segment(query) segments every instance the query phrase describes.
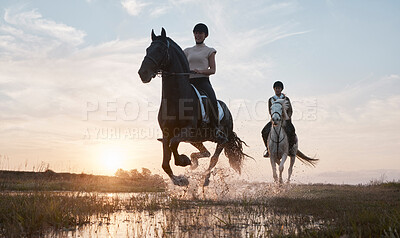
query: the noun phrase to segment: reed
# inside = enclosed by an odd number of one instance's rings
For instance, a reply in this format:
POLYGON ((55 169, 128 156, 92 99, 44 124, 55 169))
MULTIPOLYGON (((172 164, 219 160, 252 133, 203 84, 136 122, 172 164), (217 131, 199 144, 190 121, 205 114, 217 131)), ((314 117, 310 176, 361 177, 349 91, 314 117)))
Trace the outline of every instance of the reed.
POLYGON ((9 237, 23 237, 40 236, 49 232, 61 229, 74 229, 78 226, 89 223, 93 215, 102 216, 111 214, 120 208, 119 199, 110 200, 95 194, 69 193, 60 194, 45 192, 33 192, 21 194, 6 193, 0 194, 0 236, 9 237))
MULTIPOLYGON (((0 194, 0 235, 7 237, 36 236, 58 231, 63 235, 72 235, 68 231, 78 232, 74 235, 86 236, 85 228, 96 226, 94 231, 101 233, 101 229, 117 231, 120 226, 125 228, 114 235, 140 237, 307 237, 399 237, 400 227, 400 182, 390 182, 378 184, 374 183, 358 186, 321 184, 299 185, 285 185, 281 186, 264 183, 249 184, 245 186, 256 192, 246 192, 236 197, 218 197, 210 198, 198 196, 185 197, 190 190, 179 188, 183 190, 151 193, 115 194, 109 197, 99 193, 86 193, 80 192, 70 193, 36 192, 18 194, 4 193, 0 194)), ((229 190, 239 190, 241 185, 237 184, 228 187, 229 190)), ((205 195, 213 193, 206 190, 205 195)))

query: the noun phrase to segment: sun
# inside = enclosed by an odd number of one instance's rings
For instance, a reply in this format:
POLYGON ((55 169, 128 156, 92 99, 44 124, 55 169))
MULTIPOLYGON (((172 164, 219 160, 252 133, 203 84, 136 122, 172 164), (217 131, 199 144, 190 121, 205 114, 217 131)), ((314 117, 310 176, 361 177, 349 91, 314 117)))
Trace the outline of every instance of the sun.
POLYGON ((126 160, 126 154, 124 150, 120 147, 116 146, 104 146, 100 151, 100 157, 101 167, 109 174, 114 174, 119 168, 123 168, 124 164, 126 160))

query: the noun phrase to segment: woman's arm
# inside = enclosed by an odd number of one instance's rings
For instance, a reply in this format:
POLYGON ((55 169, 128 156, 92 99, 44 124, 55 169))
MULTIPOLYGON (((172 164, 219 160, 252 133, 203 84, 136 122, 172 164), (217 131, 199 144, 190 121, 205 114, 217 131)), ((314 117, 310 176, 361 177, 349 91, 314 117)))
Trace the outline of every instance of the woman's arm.
POLYGON ((208 76, 216 73, 216 63, 215 58, 216 52, 212 52, 214 53, 211 53, 208 59, 209 61, 209 69, 204 70, 200 70, 196 69, 192 71, 195 71, 197 73, 201 74, 206 75, 208 76))

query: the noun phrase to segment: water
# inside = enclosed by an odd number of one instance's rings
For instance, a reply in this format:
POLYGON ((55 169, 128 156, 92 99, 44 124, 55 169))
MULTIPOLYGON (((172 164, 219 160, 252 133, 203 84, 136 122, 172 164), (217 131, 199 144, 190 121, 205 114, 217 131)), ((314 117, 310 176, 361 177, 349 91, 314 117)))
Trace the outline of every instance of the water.
POLYGON ((158 211, 151 212, 147 211, 119 211, 104 217, 93 217, 93 222, 78 228, 72 231, 65 231, 61 232, 61 236, 70 237, 247 237, 251 235, 258 237, 276 234, 297 234, 299 229, 298 225, 299 221, 306 227, 314 228, 321 225, 317 222, 312 220, 312 217, 297 217, 275 214, 266 209, 254 206, 239 209, 232 206, 193 206, 192 208, 178 209, 162 209, 158 211))
POLYGON ((205 237, 268 237, 276 235, 295 235, 306 229, 319 229, 326 225, 324 221, 316 220, 311 216, 303 215, 291 215, 283 213, 277 213, 270 204, 270 199, 277 198, 292 188, 292 185, 279 186, 272 184, 255 184, 243 182, 237 182, 228 181, 231 176, 226 171, 216 169, 212 176, 212 184, 204 189, 201 185, 202 181, 202 174, 191 173, 189 178, 191 182, 188 187, 179 187, 171 185, 166 193, 113 193, 97 194, 97 196, 105 196, 109 199, 119 199, 124 205, 122 209, 111 214, 99 216, 95 215, 91 217, 89 223, 71 230, 64 230, 51 233, 48 236, 77 237, 205 237))

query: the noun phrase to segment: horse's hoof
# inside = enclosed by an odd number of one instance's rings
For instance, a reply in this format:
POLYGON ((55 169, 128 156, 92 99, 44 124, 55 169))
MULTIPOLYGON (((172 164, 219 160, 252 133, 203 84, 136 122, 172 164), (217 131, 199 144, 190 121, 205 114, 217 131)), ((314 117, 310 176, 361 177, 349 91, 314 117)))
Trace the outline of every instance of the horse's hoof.
POLYGON ((181 175, 179 176, 174 176, 170 179, 172 180, 174 185, 181 186, 187 186, 189 185, 189 181, 185 176, 181 175))
POLYGON ((178 158, 175 158, 175 165, 184 167, 190 165, 191 165, 191 161, 186 155, 182 154, 183 155, 179 155, 178 158))

